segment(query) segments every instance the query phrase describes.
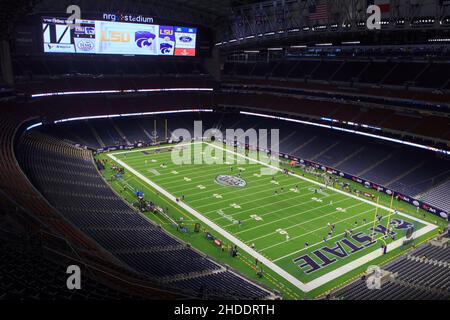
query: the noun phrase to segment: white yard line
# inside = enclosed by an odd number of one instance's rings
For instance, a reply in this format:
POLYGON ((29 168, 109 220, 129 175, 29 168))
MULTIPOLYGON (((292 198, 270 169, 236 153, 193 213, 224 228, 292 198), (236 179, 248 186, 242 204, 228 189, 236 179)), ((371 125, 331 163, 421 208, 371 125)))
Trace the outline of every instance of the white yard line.
MULTIPOLYGON (((309 212, 312 212, 322 208, 330 206, 329 202, 327 204, 317 207, 312 208, 295 213, 287 215, 282 218, 255 226, 235 233, 236 234, 240 234, 246 232, 266 226, 278 222, 288 219, 297 217, 309 212)), ((311 200, 307 201, 300 204, 296 204, 292 206, 284 207, 281 208, 276 210, 273 210, 267 213, 259 215, 260 217, 264 217, 268 215, 288 209, 307 204, 308 203, 313 203, 316 201, 311 200)), ((344 198, 344 199, 336 201, 335 204, 345 201, 350 200, 344 198)), ((245 220, 243 221, 246 221, 252 219, 250 218, 245 220)))
MULTIPOLYGON (((345 196, 353 198, 357 200, 385 210, 391 212, 396 211, 387 207, 359 197, 341 190, 337 189, 333 187, 326 186, 326 185, 308 178, 301 176, 296 174, 290 173, 290 176, 293 176, 302 180, 307 181, 313 184, 318 185, 327 189, 332 190, 345 196)), ((212 144, 206 142, 204 143, 223 150, 226 152, 232 153, 251 161, 253 161, 262 165, 273 169, 282 172, 284 169, 274 166, 273 166, 255 159, 250 158, 246 156, 230 151, 219 146, 216 146, 212 144)), ((412 217, 406 214, 399 212, 398 213, 411 219, 426 225, 429 225, 429 223, 420 219, 412 217)))
POLYGON ((176 144, 165 146, 154 146, 141 149, 135 149, 120 151, 114 151, 110 154, 112 155, 116 155, 125 154, 134 153, 152 150, 159 149, 165 149, 178 147, 196 144, 201 144, 204 142, 188 142, 186 143, 176 144))
MULTIPOLYGON (((230 201, 239 203, 240 205, 244 205, 253 202, 261 200, 257 199, 245 202, 240 202, 239 199, 244 198, 248 198, 248 195, 236 196, 229 196, 229 194, 223 192, 219 194, 224 198, 219 201, 215 201, 214 204, 225 203, 229 203, 230 201), (227 197, 225 198, 225 194, 227 197)), ((259 190, 261 191, 252 192, 252 195, 263 193, 271 193, 277 188, 269 189, 264 184, 263 186, 259 185, 254 187, 255 190, 259 190)), ((294 194, 289 191, 285 191, 285 193, 289 193, 293 196, 305 196, 308 193, 302 193, 294 194)), ((273 194, 264 198, 267 199, 276 198, 280 196, 273 194)), ((293 183, 295 184, 284 185, 285 188, 293 187, 297 184, 293 183)), ((192 200, 191 203, 194 203, 205 199, 203 198, 200 199, 192 200)), ((207 205, 198 206, 197 208, 199 208, 211 206, 211 204, 207 205)), ((242 193, 243 190, 236 189, 235 192, 242 193)), ((245 189, 245 191, 250 191, 251 187, 245 189)), ((301 190, 306 188, 298 188, 301 190)), ((296 199, 296 197, 291 198, 294 199, 296 199)), ((271 203, 277 203, 276 201, 271 203)), ((258 207, 253 207, 256 208, 258 207)))
MULTIPOLYGON (((106 155, 125 168, 172 201, 187 211, 201 221, 239 247, 253 257, 257 259, 292 284, 304 292, 308 292, 317 288, 339 277, 352 270, 361 266, 382 255, 381 250, 377 250, 370 253, 311 281, 307 283, 302 282, 268 259, 248 246, 236 237, 220 227, 200 213, 193 209, 183 202, 177 202, 176 197, 119 159, 112 154, 106 155)), ((419 237, 437 228, 437 226, 417 218, 416 218, 400 212, 397 213, 427 226, 416 232, 416 236, 419 237)), ((327 188, 336 192, 357 200, 385 210, 391 212, 395 211, 384 206, 331 187, 327 188)), ((275 170, 279 171, 283 171, 282 169, 223 148, 206 142, 194 142, 197 143, 204 143, 213 147, 221 149, 226 152, 231 153, 275 170)), ((326 187, 324 184, 296 174, 290 174, 290 175, 319 186, 326 187)), ((404 237, 387 245, 389 250, 393 250, 401 246, 402 242, 407 237, 404 237)), ((144 150, 131 150, 134 152, 146 151, 144 150)))
MULTIPOLYGON (((305 221, 301 223, 295 224, 283 229, 284 230, 286 231, 291 229, 308 223, 314 221, 333 215, 340 214, 341 212, 335 210, 327 214, 305 221)), ((277 234, 277 232, 271 232, 258 237, 248 241, 249 242, 257 240, 264 238, 268 236, 277 234)), ((360 215, 371 211, 375 209, 371 209, 370 211, 365 211, 355 216, 353 216, 349 218, 334 222, 334 224, 338 224, 342 222, 360 215)), ((271 247, 279 245, 283 243, 284 242, 279 242, 281 243, 274 244, 266 248, 261 249, 259 250, 263 251, 271 247)), ((361 205, 360 203, 347 207, 345 208, 347 209, 357 207, 361 205)), ((318 228, 309 233, 312 233, 316 231, 328 228, 328 226, 323 226, 325 227, 318 228)), ((296 236, 289 239, 290 241, 296 239, 296 238, 304 236, 306 234, 301 234, 303 235, 296 236)), ((279 220, 276 221, 280 221, 280 218, 279 220)))
MULTIPOLYGON (((158 179, 158 183, 163 183, 167 187, 176 184, 180 184, 185 176, 192 179, 192 181, 184 184, 187 186, 190 188, 183 188, 183 190, 173 190, 174 193, 181 192, 185 194, 190 196, 194 196, 202 194, 206 192, 215 192, 223 189, 224 187, 214 182, 210 183, 203 183, 206 181, 210 181, 210 179, 205 179, 199 180, 191 178, 189 174, 185 174, 180 171, 178 175, 174 175, 170 177, 172 179, 158 179), (190 193, 186 193, 191 190, 196 190, 199 184, 203 185, 207 188, 205 191, 190 193), (178 178, 178 181, 174 181, 169 183, 165 183, 164 181, 171 181, 176 178, 178 178)), ((237 188, 229 192, 224 193, 229 194, 235 192, 242 191, 237 188)), ((253 187, 249 187, 244 190, 248 190, 253 187)), ((196 173, 200 173, 197 168, 196 173)), ((255 187, 260 188, 263 186, 256 186, 255 187)), ((163 174, 171 174, 169 172, 163 174)), ((141 170, 139 166, 138 170, 141 170)), ((205 174, 202 171, 201 174, 205 174)), ((256 179, 262 179, 261 177, 256 179)), ((210 172, 206 172, 207 174, 210 172)))
MULTIPOLYGON (((248 198, 248 196, 240 196, 238 197, 234 197, 214 202, 214 205, 222 203, 228 204, 231 202, 237 203, 242 207, 245 205, 255 202, 261 202, 261 199, 254 199, 249 201, 243 202, 239 201, 239 199, 244 198, 248 198)), ((303 198, 312 195, 307 193, 300 193, 295 195, 295 197, 290 198, 284 198, 278 201, 271 201, 269 205, 275 205, 287 201, 299 200, 303 198)), ((228 215, 235 215, 249 211, 256 211, 260 208, 268 206, 267 205, 253 206, 248 209, 238 211, 238 212, 228 215)), ((274 198, 273 200, 280 199, 279 195, 273 195, 264 197, 265 200, 268 200, 274 198)), ((272 191, 266 189, 257 192, 253 192, 252 195, 255 195, 261 193, 268 192, 272 191)), ((197 209, 202 208, 212 207, 212 204, 207 205, 197 206, 197 209)), ((218 209, 207 210, 206 213, 212 213, 217 211, 218 209)), ((224 210, 229 208, 228 206, 224 207, 222 206, 218 208, 224 210)), ((264 186, 260 186, 257 190, 264 188, 264 186)), ((302 203, 297 205, 304 204, 302 203)), ((291 185, 294 186, 295 184, 291 185)))
MULTIPOLYGON (((275 262, 283 259, 290 256, 294 255, 323 243, 323 241, 321 241, 310 245, 306 248, 304 248, 294 252, 292 252, 281 257, 277 258, 273 260, 275 262)), ((376 209, 371 209, 371 210, 363 212, 355 216, 350 217, 346 219, 345 219, 335 223, 337 224, 347 220, 353 219, 357 216, 358 216, 372 211, 376 209)), ((363 227, 373 225, 373 221, 369 221, 368 223, 361 225, 356 228, 352 230, 356 231, 363 227)), ((283 243, 281 242, 262 249, 259 251, 263 251, 268 249, 279 245, 283 243)), ((327 241, 342 236, 342 232, 341 232, 332 237, 327 239, 327 241)), ((292 240, 305 235, 313 232, 309 232, 305 234, 303 234, 303 235, 291 238, 290 240, 292 240)), ((328 227, 323 227, 312 231, 322 230, 320 229, 325 229, 328 227)), ((390 217, 394 215, 395 214, 391 214, 386 217, 390 217)))
POLYGON ((209 220, 201 214, 188 206, 188 205, 182 202, 177 202, 175 197, 165 190, 137 171, 132 168, 122 161, 111 154, 107 156, 122 166, 158 191, 159 192, 191 214, 217 232, 223 236, 253 257, 258 259, 262 263, 271 269, 292 284, 301 290, 306 292, 310 290, 307 286, 278 266, 273 263, 268 259, 251 248, 228 232, 209 220))
MULTIPOLYGON (((180 178, 184 176, 190 177, 194 172, 198 177, 199 173, 201 176, 206 175, 219 175, 219 173, 223 173, 225 168, 222 169, 206 170, 199 171, 199 167, 194 170, 188 170, 193 172, 187 173, 183 170, 177 169, 179 170, 177 175, 171 174, 173 170, 177 171, 176 168, 169 168, 170 171, 164 172, 160 169, 161 173, 168 176, 160 179, 157 181, 162 183, 167 181, 169 182, 164 184, 167 186, 174 185, 180 182, 175 180, 176 178, 180 178)), ((186 185, 191 185, 201 183, 206 181, 211 182, 209 177, 206 179, 197 179, 186 185)), ((218 184, 214 183, 209 183, 204 185, 214 186, 218 186, 218 184)), ((258 170, 250 172, 252 174, 258 172, 258 170)), ((145 168, 147 167, 138 166, 140 167, 136 169, 145 168)))
MULTIPOLYGON (((237 188, 229 188, 229 190, 228 191, 224 189, 225 187, 216 183, 213 183, 219 188, 214 188, 214 190, 210 189, 206 191, 212 192, 210 191, 214 192, 217 190, 223 190, 223 191, 219 193, 223 196, 228 195, 232 195, 236 193, 240 193, 245 190, 246 191, 252 190, 254 189, 258 190, 264 188, 264 186, 260 185, 251 186, 249 187, 245 187, 245 189, 237 188)), ((271 189, 264 189, 267 191, 273 190, 281 186, 271 185, 271 189)), ((190 194, 192 196, 198 195, 204 193, 202 192, 199 192, 190 194)), ((295 186, 295 184, 284 185, 285 188, 290 187, 295 186)), ((300 186, 304 186, 307 184, 304 184, 296 183, 300 186)), ((263 179, 261 178, 260 178, 252 177, 256 180, 263 179)), ((203 199, 195 199, 197 200, 192 200, 194 201, 198 201, 203 199)), ((285 192, 289 192, 288 190, 285 192)))

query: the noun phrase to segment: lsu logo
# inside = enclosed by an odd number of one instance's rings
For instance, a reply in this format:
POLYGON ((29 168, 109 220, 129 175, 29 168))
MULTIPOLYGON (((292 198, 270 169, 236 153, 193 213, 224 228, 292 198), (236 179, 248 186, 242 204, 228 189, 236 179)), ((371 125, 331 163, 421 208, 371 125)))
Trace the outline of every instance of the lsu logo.
POLYGON ((75 33, 77 34, 94 35, 95 35, 95 28, 93 27, 85 27, 79 26, 81 27, 75 27, 75 33))
POLYGON ((121 32, 112 31, 107 34, 106 32, 102 32, 101 35, 101 41, 104 42, 110 42, 127 43, 131 41, 131 38, 130 33, 126 32, 121 32))
POLYGON ((167 36, 172 36, 173 34, 173 30, 169 29, 160 29, 160 35, 167 36))

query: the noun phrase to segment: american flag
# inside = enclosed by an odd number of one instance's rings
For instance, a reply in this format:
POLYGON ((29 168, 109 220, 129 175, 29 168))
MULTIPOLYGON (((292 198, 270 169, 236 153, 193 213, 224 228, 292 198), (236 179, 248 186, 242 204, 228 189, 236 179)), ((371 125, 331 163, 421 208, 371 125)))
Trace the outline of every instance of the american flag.
POLYGON ((309 7, 309 20, 312 21, 324 20, 328 20, 328 4, 325 2, 321 2, 313 5, 309 7))

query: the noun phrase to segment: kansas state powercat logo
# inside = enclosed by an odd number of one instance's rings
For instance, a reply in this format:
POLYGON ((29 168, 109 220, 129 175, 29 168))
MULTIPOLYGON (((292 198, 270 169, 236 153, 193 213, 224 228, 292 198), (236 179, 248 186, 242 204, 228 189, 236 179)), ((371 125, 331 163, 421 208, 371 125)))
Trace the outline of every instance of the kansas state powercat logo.
POLYGON ((161 42, 160 47, 161 54, 167 54, 171 53, 172 49, 173 49, 173 45, 172 45, 169 43, 162 43, 161 42))
POLYGON ((135 32, 135 39, 136 45, 140 48, 148 47, 152 46, 153 40, 155 39, 156 35, 151 33, 152 32, 144 31, 137 31, 139 32, 135 32))
POLYGON ((238 177, 226 175, 218 175, 215 179, 216 183, 217 183, 221 185, 233 187, 237 187, 242 188, 246 186, 246 181, 238 177))

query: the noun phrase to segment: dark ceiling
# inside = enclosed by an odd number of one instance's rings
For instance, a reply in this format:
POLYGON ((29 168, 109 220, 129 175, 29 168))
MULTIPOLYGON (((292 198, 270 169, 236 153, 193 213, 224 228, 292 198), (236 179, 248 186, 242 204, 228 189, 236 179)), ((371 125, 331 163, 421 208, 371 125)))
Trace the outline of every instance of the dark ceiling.
POLYGON ((10 25, 18 19, 30 14, 34 12, 65 11, 68 5, 75 4, 86 10, 96 12, 100 12, 120 10, 133 13, 138 12, 153 14, 161 10, 166 15, 173 12, 190 21, 198 20, 198 24, 213 27, 218 19, 231 15, 231 8, 262 2, 264 0, 163 0, 98 0, 94 1, 90 0, 0 0, 0 25, 3 31, 9 29, 10 25))
MULTIPOLYGON (((231 8, 255 3, 262 2, 262 0, 167 0, 172 5, 178 6, 180 8, 186 8, 198 11, 198 12, 213 15, 218 17, 225 16, 229 14, 231 8)), ((150 2, 161 3, 160 0, 157 1, 149 0, 150 2)))

